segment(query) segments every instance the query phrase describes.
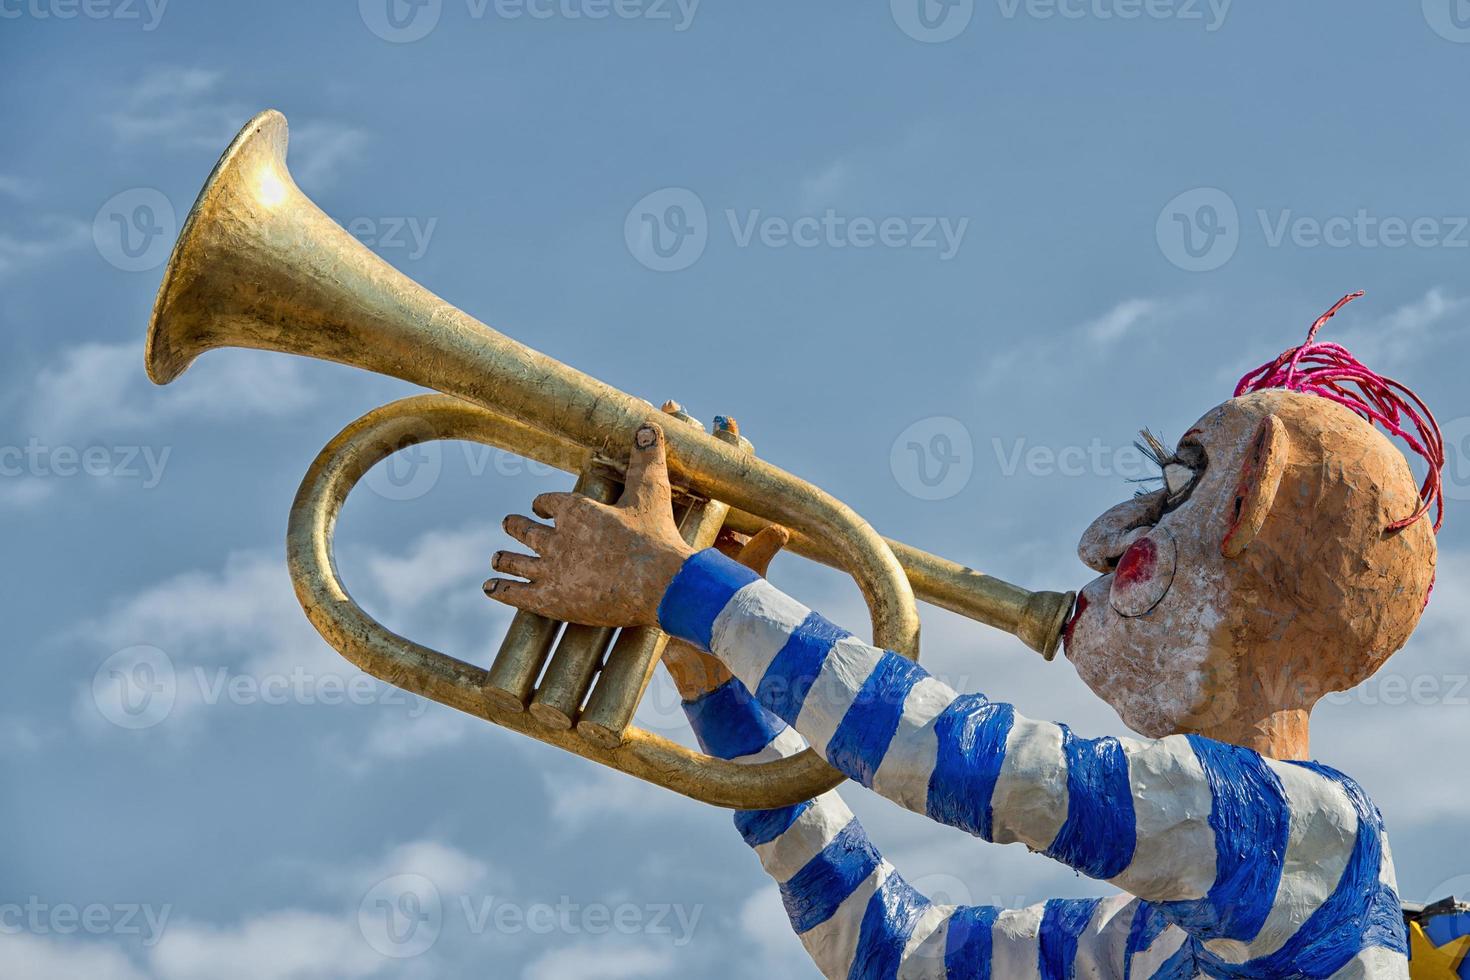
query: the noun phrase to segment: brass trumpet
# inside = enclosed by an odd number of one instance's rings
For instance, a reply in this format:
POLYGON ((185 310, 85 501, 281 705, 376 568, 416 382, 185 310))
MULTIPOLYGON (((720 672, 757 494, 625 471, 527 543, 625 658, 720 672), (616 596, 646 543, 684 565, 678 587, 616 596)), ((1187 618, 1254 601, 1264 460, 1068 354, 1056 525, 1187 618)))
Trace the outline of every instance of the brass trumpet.
POLYGON ((304 612, 326 641, 355 665, 386 682, 700 800, 726 807, 756 809, 790 805, 829 790, 843 779, 813 752, 759 765, 739 765, 688 749, 631 724, 667 638, 654 629, 609 630, 551 622, 519 612, 489 669, 447 656, 386 630, 354 602, 336 573, 332 549, 335 520, 349 492, 373 465, 400 449, 431 439, 479 441, 577 473, 581 491, 608 499, 617 493, 630 435, 644 421, 663 421, 682 530, 690 544, 706 547, 724 525, 749 533, 774 522, 793 530, 791 550, 849 572, 866 598, 875 644, 916 658, 919 626, 913 595, 1014 634, 1050 660, 1072 605, 1073 594, 1033 593, 882 537, 842 502, 755 456, 742 440, 674 421, 646 403, 518 343, 446 303, 384 262, 332 220, 297 188, 286 166, 287 122, 279 112, 266 111, 252 119, 224 152, 188 215, 160 286, 147 338, 146 367, 154 383, 169 384, 204 350, 229 346, 274 350, 348 364, 444 392, 390 403, 353 422, 325 447, 312 465, 293 503, 288 530, 288 568, 304 612))

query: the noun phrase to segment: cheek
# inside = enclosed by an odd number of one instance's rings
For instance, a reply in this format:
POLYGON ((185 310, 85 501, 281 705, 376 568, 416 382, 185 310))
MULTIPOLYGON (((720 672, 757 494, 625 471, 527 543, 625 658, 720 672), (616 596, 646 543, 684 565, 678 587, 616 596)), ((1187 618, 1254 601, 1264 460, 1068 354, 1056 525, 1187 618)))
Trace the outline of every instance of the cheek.
POLYGON ((1150 533, 1134 542, 1120 559, 1113 576, 1109 599, 1112 608, 1120 615, 1131 618, 1141 616, 1155 608, 1168 592, 1173 583, 1177 562, 1177 551, 1173 537, 1165 527, 1155 527, 1150 533))

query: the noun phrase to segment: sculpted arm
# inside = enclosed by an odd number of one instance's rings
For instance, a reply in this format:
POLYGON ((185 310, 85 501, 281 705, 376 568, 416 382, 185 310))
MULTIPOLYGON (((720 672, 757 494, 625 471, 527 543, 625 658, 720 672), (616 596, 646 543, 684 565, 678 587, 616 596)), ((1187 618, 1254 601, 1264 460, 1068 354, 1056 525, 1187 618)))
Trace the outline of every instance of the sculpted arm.
MULTIPOLYGON (((1108 880, 1143 900, 1164 920, 1203 942, 1207 954, 1269 968, 1302 959, 1302 945, 1330 944, 1346 918, 1364 929, 1397 899, 1376 878, 1386 863, 1377 813, 1340 776, 1308 766, 1270 762, 1250 750, 1191 735, 1151 740, 1082 739, 1062 725, 1027 720, 1007 704, 957 693, 913 663, 860 641, 713 549, 691 555, 672 525, 661 433, 647 426, 636 435, 624 500, 612 507, 569 494, 538 497, 537 512, 556 521, 555 529, 520 517, 507 519, 507 529, 540 555, 496 555, 494 567, 531 581, 491 580, 486 591, 499 600, 559 619, 606 625, 655 625, 718 658, 759 705, 797 732, 843 773, 910 809, 995 842, 1021 842, 1091 877, 1108 880)), ((1355 943, 1371 945, 1371 930, 1355 943)))

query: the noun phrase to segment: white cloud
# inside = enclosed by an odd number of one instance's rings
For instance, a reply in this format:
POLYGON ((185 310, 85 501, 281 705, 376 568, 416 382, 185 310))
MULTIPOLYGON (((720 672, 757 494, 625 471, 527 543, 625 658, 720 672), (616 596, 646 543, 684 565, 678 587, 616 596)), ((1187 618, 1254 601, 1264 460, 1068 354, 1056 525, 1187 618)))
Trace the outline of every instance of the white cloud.
POLYGON ((136 650, 168 658, 151 666, 152 675, 163 673, 164 690, 172 690, 172 700, 157 701, 150 730, 169 738, 186 740, 198 727, 233 707, 243 710, 284 710, 273 702, 321 704, 328 689, 334 701, 360 673, 337 655, 315 633, 296 602, 282 557, 277 553, 245 552, 231 554, 218 572, 191 571, 171 577, 115 602, 106 613, 73 629, 71 640, 102 666, 118 667, 96 687, 91 676, 78 686, 73 716, 85 729, 112 735, 110 709, 131 699, 132 660, 121 664, 111 659, 136 650))
POLYGON ((305 619, 294 596, 283 559, 278 553, 251 552, 232 553, 218 572, 188 571, 152 585, 116 603, 110 611, 77 632, 113 649, 144 642, 165 650, 178 662, 207 663, 244 660, 246 668, 315 662, 329 664, 331 655, 305 619))
POLYGON ((1430 352, 1463 335, 1470 298, 1453 295, 1441 287, 1433 287, 1421 297, 1361 326, 1337 331, 1333 329, 1353 307, 1323 328, 1317 339, 1341 344, 1372 369, 1384 371, 1419 360, 1430 352))
POLYGON ((1161 313, 1163 306, 1159 301, 1150 299, 1130 299, 1119 303, 1105 314, 1084 324, 1079 330, 1091 341, 1101 346, 1110 346, 1117 343, 1138 327, 1161 313))
POLYGON ((800 202, 803 209, 811 209, 834 204, 839 195, 848 187, 851 179, 851 169, 845 160, 837 160, 821 171, 802 179, 800 187, 800 202))
POLYGON ((221 71, 167 66, 150 70, 130 89, 123 91, 117 107, 105 116, 105 120, 120 143, 127 145, 142 144, 222 150, 230 138, 254 112, 241 104, 221 100, 216 92, 225 75, 221 71))
POLYGON ((309 120, 291 128, 291 158, 293 175, 308 192, 314 187, 330 183, 344 165, 358 158, 370 141, 368 134, 362 130, 343 123, 325 120, 309 120))
POLYGON ((480 581, 490 575, 489 559, 503 537, 496 526, 472 526, 457 529, 430 531, 418 538, 405 552, 398 554, 375 554, 367 560, 367 570, 375 586, 395 610, 409 609, 447 591, 452 585, 470 580, 480 581))
POLYGON ((1125 341, 1142 338, 1150 328, 1156 333, 1159 326, 1190 308, 1195 300, 1167 300, 1156 298, 1136 297, 1120 301, 1101 314, 1063 331, 1030 335, 1009 348, 992 351, 980 376, 981 388, 1014 384, 1017 378, 1029 377, 1026 366, 1046 364, 1053 373, 1063 364, 1093 372, 1096 366, 1090 358, 1079 358, 1074 350, 1080 342, 1103 352, 1122 350, 1125 341))
POLYGON ((574 977, 580 980, 632 980, 667 975, 674 965, 674 957, 668 949, 655 948, 599 942, 555 950, 542 955, 527 966, 521 975, 524 980, 562 980, 574 977))
MULTIPOLYGON (((263 107, 225 97, 221 91, 225 76, 222 71, 175 66, 157 67, 121 96, 116 107, 104 117, 120 146, 155 145, 222 151, 238 130, 263 107)), ((339 172, 340 166, 356 157, 368 141, 368 134, 354 126, 329 120, 307 119, 293 127, 293 138, 301 142, 293 146, 292 163, 295 175, 305 183, 327 182, 339 172)))
POLYGON ((438 752, 459 744, 486 725, 485 721, 459 711, 436 705, 430 705, 421 713, 416 711, 384 713, 377 718, 369 735, 354 751, 357 765, 364 768, 373 760, 406 760, 438 752))
POLYGON ((257 916, 229 929, 202 925, 180 925, 172 927, 151 954, 152 967, 158 980, 320 980, 368 977, 379 973, 390 963, 367 945, 352 919, 298 910, 281 910, 257 916))
POLYGON ((351 867, 318 869, 316 885, 330 894, 342 910, 331 914, 294 908, 263 912, 230 926, 195 923, 172 924, 151 954, 151 966, 157 980, 339 980, 375 976, 388 971, 403 977, 403 967, 420 967, 413 975, 434 975, 431 957, 421 957, 418 964, 395 961, 377 953, 362 932, 358 918, 363 899, 376 885, 405 874, 428 879, 450 909, 457 908, 457 896, 476 894, 491 886, 502 887, 506 882, 494 879, 486 863, 439 840, 422 839, 393 847, 380 857, 351 867))
MULTIPOLYGON (((1314 711, 1312 755, 1342 770, 1361 782, 1385 813, 1391 835, 1404 836, 1432 822, 1463 819, 1465 794, 1462 780, 1432 776, 1439 764, 1435 747, 1470 743, 1470 670, 1464 659, 1464 637, 1470 629, 1470 606, 1463 600, 1470 588, 1470 552, 1446 551, 1440 553, 1435 593, 1413 638, 1372 678, 1347 694, 1332 696, 1314 711), (1420 756, 1423 764, 1409 763, 1420 756)), ((1412 890, 1412 883, 1406 883, 1406 897, 1425 898, 1412 890)))
POLYGON ((664 817, 680 817, 689 803, 679 795, 622 773, 589 763, 577 765, 575 773, 560 768, 543 773, 543 780, 550 803, 552 821, 563 834, 573 834, 605 827, 607 819, 618 815, 636 816, 641 821, 664 817))
POLYGON ((0 744, 15 752, 26 753, 34 752, 42 746, 47 738, 47 734, 38 729, 32 721, 18 716, 0 715, 0 744))
POLYGON ((185 419, 238 419, 246 416, 285 417, 308 407, 316 401, 316 386, 309 383, 298 360, 258 351, 231 351, 231 356, 203 357, 183 378, 164 388, 153 385, 145 376, 142 340, 110 344, 89 342, 62 349, 50 364, 40 369, 31 385, 24 413, 32 434, 43 441, 57 442, 123 430, 150 431, 165 423, 185 419))
MULTIPOLYGON (((483 861, 440 841, 421 839, 392 847, 379 857, 344 868, 301 869, 301 873, 316 878, 299 891, 326 891, 338 910, 330 913, 296 908, 274 909, 247 916, 233 925, 170 921, 158 941, 146 954, 146 968, 134 963, 121 948, 72 940, 61 942, 28 933, 7 934, 0 943, 0 975, 28 980, 270 980, 351 980, 389 973, 399 977, 442 975, 432 954, 420 956, 417 963, 393 960, 377 952, 361 930, 358 914, 364 899, 376 885, 403 874, 426 878, 453 909, 458 897, 507 887, 483 861)), ((625 967, 636 971, 652 961, 635 950, 612 951, 609 972, 585 974, 611 980, 643 974, 617 971, 625 967)), ((566 959, 577 963, 576 952, 566 959)))
POLYGON ((0 174, 0 193, 14 198, 18 200, 26 200, 34 191, 34 184, 30 181, 12 175, 0 174))
POLYGON ((136 968, 124 953, 113 947, 69 939, 64 942, 25 933, 10 933, 0 940, 0 975, 28 980, 76 980, 81 977, 90 980, 150 980, 136 968))
MULTIPOLYGON (((380 759, 399 761, 456 745, 484 723, 368 677, 321 640, 301 610, 279 551, 249 551, 230 554, 219 569, 182 572, 123 597, 98 616, 73 628, 67 639, 100 662, 115 652, 143 647, 163 651, 174 683, 172 705, 154 726, 179 738, 229 709, 275 711, 298 705, 329 712, 344 704, 369 707, 370 733, 352 735, 350 753, 345 753, 327 737, 320 746, 350 766, 361 767, 380 759)), ((496 625, 510 615, 487 601, 477 587, 491 547, 492 531, 480 524, 455 532, 433 531, 411 541, 401 554, 370 550, 361 558, 369 568, 360 599, 371 608, 389 610, 382 618, 404 634, 452 650, 483 636, 487 617, 496 625), (432 555, 438 563, 419 560, 432 555)), ((122 701, 129 680, 125 664, 98 693, 90 677, 77 689, 76 719, 94 730, 106 730, 103 708, 122 701)))
POLYGON ((56 216, 50 216, 40 221, 38 227, 24 235, 14 230, 0 231, 0 279, 61 255, 87 247, 91 244, 91 234, 89 226, 78 220, 56 216))
POLYGON ((0 508, 6 507, 24 509, 40 503, 50 498, 56 488, 56 484, 43 478, 24 475, 6 476, 0 484, 0 508))
POLYGON ((811 962, 803 946, 793 931, 777 887, 772 885, 760 889, 744 901, 737 915, 742 935, 753 947, 761 959, 761 972, 773 976, 786 976, 799 975, 811 969, 811 962))
POLYGON ((389 850, 380 860, 354 871, 349 879, 355 892, 365 891, 384 879, 406 874, 418 875, 430 879, 442 895, 463 895, 482 889, 493 880, 496 890, 508 890, 508 883, 502 876, 492 876, 490 867, 484 862, 454 847, 435 840, 423 839, 397 846, 389 850))

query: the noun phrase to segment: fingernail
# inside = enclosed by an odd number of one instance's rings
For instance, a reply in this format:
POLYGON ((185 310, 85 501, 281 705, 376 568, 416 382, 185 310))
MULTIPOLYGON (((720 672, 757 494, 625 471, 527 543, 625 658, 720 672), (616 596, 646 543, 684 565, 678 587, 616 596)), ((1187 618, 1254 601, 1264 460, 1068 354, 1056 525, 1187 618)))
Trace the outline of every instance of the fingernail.
POLYGON ((658 433, 656 429, 650 425, 645 425, 639 428, 635 436, 635 443, 639 449, 648 449, 652 447, 657 443, 658 433))
POLYGON ((484 583, 482 587, 486 595, 493 595, 498 585, 498 581, 491 580, 484 583))

